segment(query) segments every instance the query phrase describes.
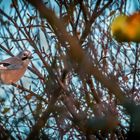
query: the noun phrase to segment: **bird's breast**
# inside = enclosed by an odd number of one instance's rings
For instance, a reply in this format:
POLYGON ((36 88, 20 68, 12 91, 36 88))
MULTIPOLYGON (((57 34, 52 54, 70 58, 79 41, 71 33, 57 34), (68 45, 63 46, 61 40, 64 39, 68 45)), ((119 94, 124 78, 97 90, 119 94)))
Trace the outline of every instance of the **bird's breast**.
POLYGON ((0 72, 0 78, 2 83, 7 84, 16 83, 19 79, 20 81, 21 76, 22 77, 26 70, 26 68, 18 68, 20 69, 12 70, 7 70, 9 69, 1 71, 0 72))

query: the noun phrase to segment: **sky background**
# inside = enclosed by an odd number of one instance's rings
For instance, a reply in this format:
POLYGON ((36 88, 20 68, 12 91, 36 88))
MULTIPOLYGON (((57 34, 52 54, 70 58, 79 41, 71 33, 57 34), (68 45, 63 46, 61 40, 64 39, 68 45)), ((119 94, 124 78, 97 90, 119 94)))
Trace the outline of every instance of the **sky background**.
MULTIPOLYGON (((140 11, 140 3, 139 5, 140 1, 140 0, 127 0, 127 8, 126 9, 128 14, 131 14, 136 11, 140 11)), ((4 8, 7 12, 7 9, 9 12, 10 8, 11 0, 0 0, 0 8, 4 8)), ((55 10, 58 10, 56 6, 55 4, 54 6, 53 0, 49 2, 51 2, 51 5, 48 6, 51 7, 55 10)))

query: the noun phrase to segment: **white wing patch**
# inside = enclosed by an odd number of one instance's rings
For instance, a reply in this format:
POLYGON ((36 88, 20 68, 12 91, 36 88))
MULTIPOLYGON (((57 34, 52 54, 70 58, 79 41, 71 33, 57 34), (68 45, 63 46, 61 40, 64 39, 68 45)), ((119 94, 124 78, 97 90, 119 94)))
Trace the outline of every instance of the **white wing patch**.
POLYGON ((6 67, 2 64, 0 64, 0 69, 7 69, 7 67, 6 67))

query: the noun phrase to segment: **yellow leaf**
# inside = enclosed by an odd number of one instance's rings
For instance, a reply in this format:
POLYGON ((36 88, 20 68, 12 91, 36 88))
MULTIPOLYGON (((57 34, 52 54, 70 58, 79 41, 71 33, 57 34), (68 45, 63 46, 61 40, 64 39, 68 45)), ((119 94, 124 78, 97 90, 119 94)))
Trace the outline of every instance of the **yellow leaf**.
POLYGON ((134 13, 134 14, 129 16, 123 15, 121 15, 116 18, 115 19, 112 23, 111 26, 111 31, 113 36, 117 41, 122 42, 129 42, 131 41, 136 42, 140 42, 140 12, 136 12, 138 13, 134 13))
POLYGON ((129 16, 126 22, 127 22, 126 31, 130 39, 131 40, 136 42, 140 42, 140 12, 138 13, 134 13, 133 15, 129 16))
POLYGON ((124 38, 126 37, 125 36, 124 29, 126 28, 126 24, 127 16, 123 15, 121 15, 116 18, 115 19, 112 23, 111 26, 111 31, 113 36, 116 40, 120 42, 124 40, 128 40, 124 38))

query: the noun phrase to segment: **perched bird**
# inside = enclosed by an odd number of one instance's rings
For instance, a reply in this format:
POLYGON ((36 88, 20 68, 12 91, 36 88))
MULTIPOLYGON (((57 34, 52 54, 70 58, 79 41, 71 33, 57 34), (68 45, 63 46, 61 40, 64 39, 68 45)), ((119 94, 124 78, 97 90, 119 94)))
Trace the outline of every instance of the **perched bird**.
POLYGON ((24 50, 24 51, 20 53, 16 56, 9 58, 0 62, 0 83, 5 84, 9 84, 16 83, 24 74, 27 68, 31 58, 32 58, 31 52, 27 50, 24 50))

